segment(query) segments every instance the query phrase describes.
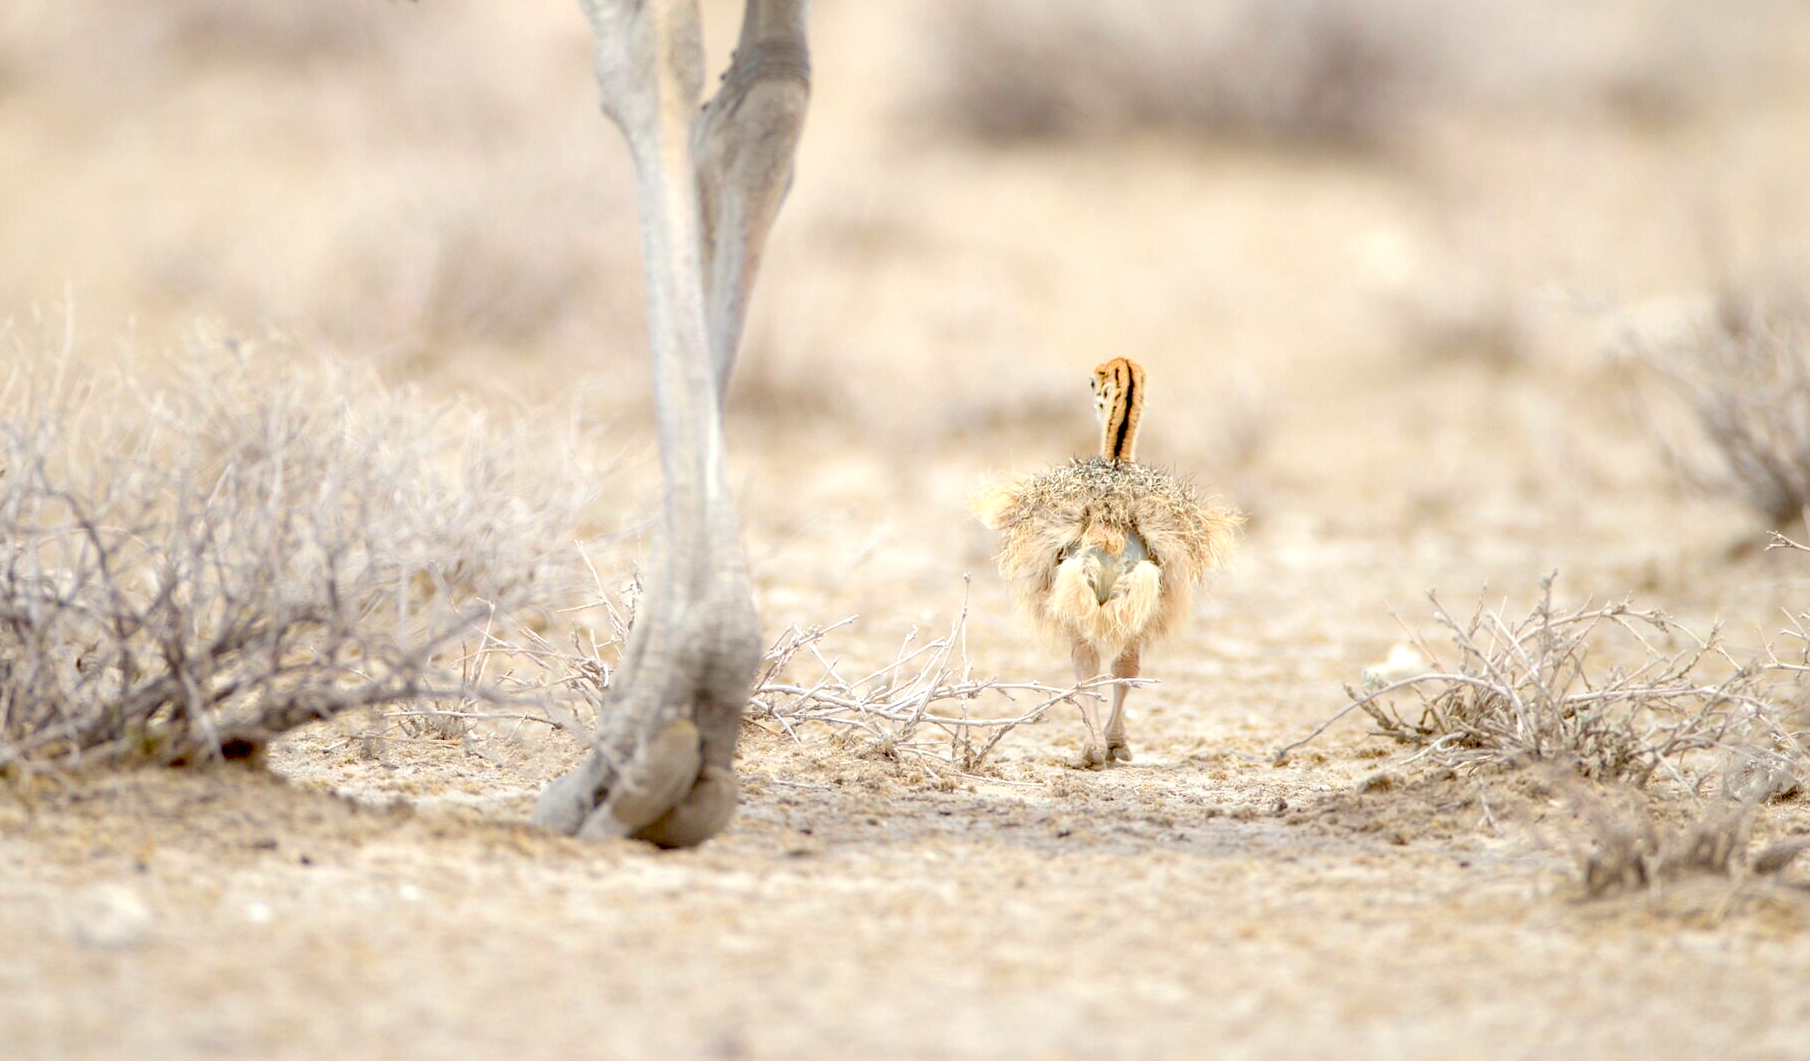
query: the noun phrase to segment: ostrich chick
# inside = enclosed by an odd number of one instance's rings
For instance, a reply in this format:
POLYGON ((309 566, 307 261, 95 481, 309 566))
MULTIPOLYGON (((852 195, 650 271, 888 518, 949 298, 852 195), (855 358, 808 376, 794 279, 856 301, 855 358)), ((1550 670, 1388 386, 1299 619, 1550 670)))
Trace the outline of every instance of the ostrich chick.
MULTIPOLYGON (((1027 477, 985 485, 975 496, 972 508, 986 526, 1003 534, 997 562, 1017 601, 1044 634, 1071 650, 1077 683, 1100 675, 1103 661, 1118 679, 1139 676, 1142 649, 1176 631, 1187 618, 1194 586, 1225 559, 1241 516, 1199 497, 1191 484, 1167 472, 1134 462, 1134 449, 1144 407, 1145 373, 1138 363, 1119 357, 1094 369, 1092 386, 1101 432, 1100 455, 1027 477)), ((1088 734, 1080 765, 1098 770, 1113 760, 1130 761, 1123 714, 1128 686, 1116 685, 1104 732, 1093 699, 1079 699, 1088 734)))

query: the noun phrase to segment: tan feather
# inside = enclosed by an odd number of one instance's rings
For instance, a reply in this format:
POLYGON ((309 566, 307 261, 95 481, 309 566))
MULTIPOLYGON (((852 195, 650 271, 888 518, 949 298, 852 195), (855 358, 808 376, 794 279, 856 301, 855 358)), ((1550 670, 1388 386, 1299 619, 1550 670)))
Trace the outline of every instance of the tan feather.
POLYGON ((977 492, 971 505, 984 524, 1003 533, 997 563, 1019 603, 1047 635, 1094 643, 1104 653, 1161 639, 1178 630, 1188 613, 1194 586, 1228 557, 1241 516, 1199 496, 1188 482, 1158 468, 1091 458, 1012 481, 993 483, 977 492), (1105 611, 1084 573, 1095 552, 1109 554, 1123 550, 1129 534, 1144 542, 1154 573, 1154 606, 1118 609, 1113 620, 1091 618, 1087 610, 1105 611), (1058 572, 1071 565, 1075 580, 1057 591, 1058 572))
MULTIPOLYGON (((1136 463, 1133 457, 1144 404, 1144 371, 1135 362, 1119 357, 1096 367, 1091 379, 1096 412, 1101 426, 1100 455, 1033 475, 986 484, 971 496, 970 507, 983 523, 1002 534, 997 563, 1020 607, 1044 634, 1071 652, 1078 683, 1098 675, 1103 664, 1118 679, 1139 676, 1143 648, 1176 632, 1189 615, 1193 591, 1209 571, 1223 564, 1242 519, 1236 512, 1199 496, 1190 483, 1165 471, 1136 463)), ((1132 758, 1125 727, 1126 685, 1113 687, 1111 714, 1102 730, 1092 700, 1077 701, 1089 733, 1079 765, 1096 768, 1132 758)))

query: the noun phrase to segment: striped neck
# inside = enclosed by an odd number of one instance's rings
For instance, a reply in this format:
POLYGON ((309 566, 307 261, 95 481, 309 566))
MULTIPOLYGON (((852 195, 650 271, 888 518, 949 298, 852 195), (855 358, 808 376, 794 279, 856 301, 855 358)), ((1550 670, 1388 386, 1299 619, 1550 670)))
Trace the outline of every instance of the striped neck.
POLYGON ((1118 358, 1100 365, 1094 372, 1094 388, 1101 427, 1101 457, 1109 461, 1130 463, 1134 461, 1135 449, 1144 401, 1144 371, 1137 363, 1124 358, 1118 358))

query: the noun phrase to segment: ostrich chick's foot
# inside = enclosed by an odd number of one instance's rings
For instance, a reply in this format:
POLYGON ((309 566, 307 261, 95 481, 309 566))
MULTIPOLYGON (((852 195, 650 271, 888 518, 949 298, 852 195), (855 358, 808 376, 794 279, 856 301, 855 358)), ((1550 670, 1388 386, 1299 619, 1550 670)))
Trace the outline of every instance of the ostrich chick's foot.
POLYGON ((1074 765, 1077 769, 1098 770, 1103 770, 1109 761, 1110 757, 1108 750, 1105 746, 1090 739, 1085 743, 1079 758, 1075 761, 1074 765))
POLYGON ((1106 757, 1112 761, 1129 762, 1134 758, 1125 738, 1121 736, 1113 737, 1108 736, 1106 757))

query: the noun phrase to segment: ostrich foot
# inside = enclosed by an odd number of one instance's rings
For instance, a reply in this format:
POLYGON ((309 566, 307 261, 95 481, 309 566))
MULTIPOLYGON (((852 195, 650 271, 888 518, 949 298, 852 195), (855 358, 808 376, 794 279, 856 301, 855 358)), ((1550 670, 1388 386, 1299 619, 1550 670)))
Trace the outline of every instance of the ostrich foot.
POLYGON ((1090 740, 1085 745, 1078 760, 1074 764, 1077 769, 1100 770, 1104 769, 1109 760, 1109 755, 1105 746, 1090 740))

